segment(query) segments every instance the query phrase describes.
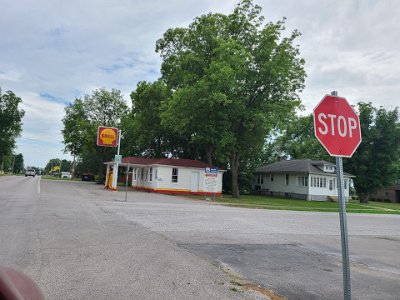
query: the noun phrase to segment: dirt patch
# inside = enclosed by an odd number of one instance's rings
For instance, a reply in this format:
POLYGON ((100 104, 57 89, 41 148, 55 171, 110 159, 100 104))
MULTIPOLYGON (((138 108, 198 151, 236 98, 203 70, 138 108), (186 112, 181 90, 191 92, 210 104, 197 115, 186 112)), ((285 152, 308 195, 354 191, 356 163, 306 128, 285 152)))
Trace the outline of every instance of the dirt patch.
POLYGON ((272 291, 265 289, 257 285, 249 283, 243 283, 245 284, 241 284, 242 289, 249 290, 253 290, 258 292, 264 295, 269 297, 272 300, 287 300, 284 297, 277 294, 272 291))

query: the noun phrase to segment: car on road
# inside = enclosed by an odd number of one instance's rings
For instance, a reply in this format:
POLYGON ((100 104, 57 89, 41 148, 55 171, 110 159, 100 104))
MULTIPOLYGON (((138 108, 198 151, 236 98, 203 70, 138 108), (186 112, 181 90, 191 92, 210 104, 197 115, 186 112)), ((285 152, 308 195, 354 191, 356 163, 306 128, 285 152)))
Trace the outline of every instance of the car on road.
POLYGON ((36 173, 34 169, 26 169, 25 173, 25 177, 30 176, 31 176, 35 177, 36 173))

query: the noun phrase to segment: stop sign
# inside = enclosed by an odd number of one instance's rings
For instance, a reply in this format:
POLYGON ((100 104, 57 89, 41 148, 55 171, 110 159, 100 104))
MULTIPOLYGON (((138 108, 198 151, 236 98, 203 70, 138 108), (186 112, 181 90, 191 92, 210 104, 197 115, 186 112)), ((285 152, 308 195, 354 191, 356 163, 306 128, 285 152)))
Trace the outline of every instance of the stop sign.
POLYGON ((357 115, 345 98, 331 95, 326 95, 314 109, 314 115, 313 113, 315 135, 331 156, 351 157, 361 142, 361 132, 359 119, 357 115))

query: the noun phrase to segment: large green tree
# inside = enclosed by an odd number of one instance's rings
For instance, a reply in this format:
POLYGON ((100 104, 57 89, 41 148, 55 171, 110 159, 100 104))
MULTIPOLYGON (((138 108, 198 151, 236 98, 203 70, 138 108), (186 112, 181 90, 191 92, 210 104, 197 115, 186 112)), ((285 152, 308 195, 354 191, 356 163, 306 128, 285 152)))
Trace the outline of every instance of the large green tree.
POLYGON ((303 87, 305 72, 303 68, 304 61, 299 56, 299 48, 292 43, 300 35, 296 30, 286 36, 284 22, 270 23, 265 24, 261 12, 261 8, 249 0, 239 2, 231 15, 209 14, 198 17, 186 28, 169 29, 157 43, 156 49, 162 57, 162 78, 173 91, 173 95, 163 108, 162 121, 170 128, 190 135, 190 142, 202 147, 206 155, 206 161, 211 162, 215 158, 219 161, 227 161, 232 175, 232 196, 239 197, 238 177, 241 160, 261 150, 265 142, 265 138, 273 127, 282 123, 300 104, 298 93, 303 87))
POLYGON ((393 184, 399 175, 400 145, 400 125, 398 109, 391 110, 387 110, 382 107, 378 108, 373 107, 371 103, 367 103, 359 102, 357 106, 359 113, 362 137, 362 142, 356 151, 350 159, 345 159, 344 164, 345 170, 355 175, 354 182, 355 188, 361 202, 368 202, 370 195, 382 188, 393 184))
POLYGON ((0 87, 0 164, 2 163, 6 156, 11 156, 13 150, 15 146, 15 140, 20 134, 22 130, 22 119, 24 115, 24 111, 18 107, 22 102, 21 98, 17 97, 12 91, 8 91, 3 94, 0 87))
POLYGON ((24 154, 20 153, 16 155, 14 155, 13 160, 13 171, 12 169, 13 174, 17 174, 21 173, 24 169, 24 160, 23 155, 24 154))
POLYGON ((120 127, 121 119, 128 113, 128 108, 124 99, 120 91, 115 89, 108 91, 104 89, 100 89, 93 91, 92 95, 86 95, 82 98, 78 98, 71 104, 65 108, 66 116, 63 118, 64 128, 62 132, 64 138, 65 150, 78 157, 81 163, 85 165, 85 172, 89 172, 100 175, 100 178, 104 177, 104 168, 103 163, 111 158, 116 154, 116 150, 113 148, 100 147, 96 145, 97 130, 98 126, 120 127))
POLYGON ((136 155, 150 157, 161 157, 168 153, 173 152, 171 143, 172 135, 170 130, 161 124, 161 104, 170 97, 171 92, 162 81, 158 81, 151 83, 143 81, 138 83, 136 90, 131 93, 132 108, 130 112, 122 121, 122 126, 124 130, 122 148, 123 146, 123 153, 127 155, 136 155))
POLYGON ((273 143, 276 154, 284 158, 297 159, 309 159, 335 161, 327 152, 321 144, 315 137, 313 119, 313 115, 310 114, 305 116, 296 116, 287 121, 282 131, 279 132, 273 143))

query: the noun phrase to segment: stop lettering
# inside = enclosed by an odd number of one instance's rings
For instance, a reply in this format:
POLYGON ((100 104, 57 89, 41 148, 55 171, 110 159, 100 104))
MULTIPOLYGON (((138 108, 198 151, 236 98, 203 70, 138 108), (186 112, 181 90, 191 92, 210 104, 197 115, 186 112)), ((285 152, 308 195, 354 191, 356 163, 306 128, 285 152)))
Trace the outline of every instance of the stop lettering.
POLYGON ((361 133, 359 119, 353 108, 349 105, 346 99, 337 96, 327 95, 321 101, 314 109, 314 123, 315 135, 331 156, 336 156, 351 157, 358 146, 361 142, 361 133))
POLYGON ((320 112, 317 117, 321 125, 318 129, 321 134, 326 135, 328 133, 335 137, 335 133, 340 135, 341 137, 345 137, 348 133, 351 139, 353 136, 353 131, 357 129, 357 122, 355 118, 349 117, 347 118, 341 115, 337 116, 338 115, 331 114, 325 115, 327 114, 320 112))

